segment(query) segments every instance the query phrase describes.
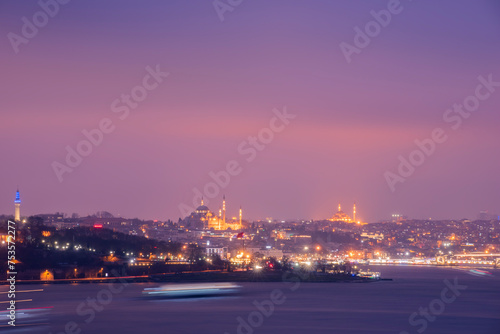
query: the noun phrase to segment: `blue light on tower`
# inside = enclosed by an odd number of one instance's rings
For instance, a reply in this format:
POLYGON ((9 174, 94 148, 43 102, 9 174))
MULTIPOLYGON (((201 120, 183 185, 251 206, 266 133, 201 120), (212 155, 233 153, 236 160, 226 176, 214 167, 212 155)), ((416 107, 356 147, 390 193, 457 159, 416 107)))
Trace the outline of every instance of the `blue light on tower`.
POLYGON ((17 189, 16 194, 15 201, 15 206, 14 219, 16 222, 21 221, 21 217, 20 210, 21 203, 19 189, 17 189))
POLYGON ((15 201, 16 205, 18 202, 19 204, 21 203, 19 190, 17 190, 16 193, 15 201))

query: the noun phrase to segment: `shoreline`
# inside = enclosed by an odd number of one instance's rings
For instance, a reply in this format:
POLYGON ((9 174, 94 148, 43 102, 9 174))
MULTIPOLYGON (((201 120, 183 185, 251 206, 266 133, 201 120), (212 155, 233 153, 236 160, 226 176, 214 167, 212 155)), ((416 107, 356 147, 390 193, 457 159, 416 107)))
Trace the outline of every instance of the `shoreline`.
MULTIPOLYGON (((376 279, 342 274, 317 273, 313 272, 305 274, 302 272, 265 272, 243 271, 236 271, 234 272, 198 272, 161 274, 138 276, 109 277, 99 278, 62 279, 56 280, 20 280, 16 281, 16 285, 42 284, 94 284, 123 282, 132 283, 198 283, 205 282, 209 283, 222 282, 295 282, 297 281, 309 283, 368 283, 380 281, 393 281, 389 278, 380 278, 376 279)), ((0 285, 9 285, 8 281, 1 281, 0 285)))

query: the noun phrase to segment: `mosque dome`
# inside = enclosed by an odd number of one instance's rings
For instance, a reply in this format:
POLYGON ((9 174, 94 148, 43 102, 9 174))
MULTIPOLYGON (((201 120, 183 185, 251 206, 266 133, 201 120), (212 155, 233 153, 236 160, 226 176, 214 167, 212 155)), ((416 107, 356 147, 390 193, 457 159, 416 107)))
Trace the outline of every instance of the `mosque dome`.
POLYGON ((204 205, 200 205, 200 206, 196 208, 197 213, 198 212, 209 211, 209 208, 208 207, 204 205))

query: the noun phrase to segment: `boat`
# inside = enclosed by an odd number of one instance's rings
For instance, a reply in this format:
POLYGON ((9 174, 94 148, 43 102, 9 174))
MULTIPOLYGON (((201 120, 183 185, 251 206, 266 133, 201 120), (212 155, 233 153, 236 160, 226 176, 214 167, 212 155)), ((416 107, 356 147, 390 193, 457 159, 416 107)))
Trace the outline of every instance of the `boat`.
POLYGON ((359 272, 358 272, 357 276, 363 278, 380 279, 380 272, 373 272, 369 271, 365 272, 361 271, 359 272))
POLYGON ((145 288, 143 292, 144 295, 152 297, 180 298, 225 295, 237 293, 241 287, 233 283, 192 283, 188 284, 168 284, 154 288, 145 288))

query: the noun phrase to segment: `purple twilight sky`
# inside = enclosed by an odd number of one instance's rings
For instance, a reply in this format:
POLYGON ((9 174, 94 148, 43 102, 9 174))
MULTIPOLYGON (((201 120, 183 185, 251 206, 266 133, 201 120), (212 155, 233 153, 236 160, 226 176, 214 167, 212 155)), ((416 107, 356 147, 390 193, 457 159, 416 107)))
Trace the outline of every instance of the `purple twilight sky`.
POLYGON ((475 218, 481 209, 500 214, 500 111, 500 49, 500 5, 498 1, 461 1, 401 0, 399 5, 387 0, 375 1, 235 0, 220 0, 219 14, 211 1, 76 1, 55 6, 53 0, 43 0, 49 17, 37 1, 1 1, 0 6, 0 108, 1 168, 0 213, 12 213, 16 186, 21 189, 22 215, 56 212, 88 214, 103 210, 129 217, 176 220, 181 214, 180 205, 193 206, 194 187, 204 193, 209 207, 216 212, 225 193, 229 215, 234 216, 241 204, 245 218, 329 218, 341 202, 348 212, 355 200, 361 220, 373 222, 399 212, 415 218, 475 218), (96 129, 103 119, 109 119, 111 129, 80 163, 58 179, 53 167, 66 165, 67 146, 75 149, 86 138, 82 131, 96 129), (423 159, 414 140, 427 140, 436 128, 441 128, 447 138, 423 159), (224 170, 229 161, 238 161, 238 174, 214 191, 209 173, 224 170), (418 165, 413 172, 398 177, 393 192, 386 179, 387 171, 398 175, 399 157, 410 158, 418 165), (119 99, 133 92, 139 100, 133 110, 119 99), (276 122, 273 108, 281 112, 285 109, 296 118, 276 122), (142 80, 157 67, 169 76, 142 80), (473 111, 448 111, 455 104, 465 104, 473 111), (356 26, 372 35, 355 38, 356 26), (348 45, 352 53, 346 57, 341 47, 348 45), (254 149, 248 136, 260 138, 254 149), (377 24, 371 11, 381 13, 377 24))

